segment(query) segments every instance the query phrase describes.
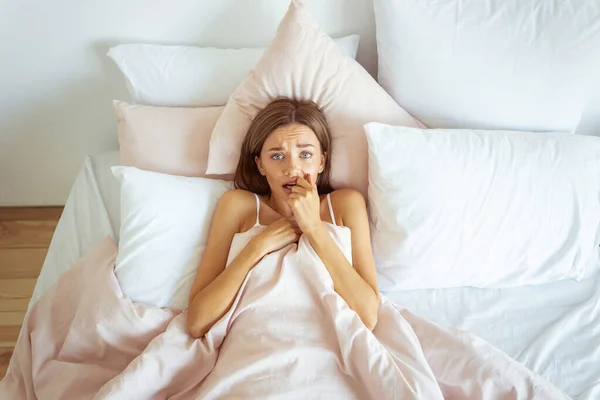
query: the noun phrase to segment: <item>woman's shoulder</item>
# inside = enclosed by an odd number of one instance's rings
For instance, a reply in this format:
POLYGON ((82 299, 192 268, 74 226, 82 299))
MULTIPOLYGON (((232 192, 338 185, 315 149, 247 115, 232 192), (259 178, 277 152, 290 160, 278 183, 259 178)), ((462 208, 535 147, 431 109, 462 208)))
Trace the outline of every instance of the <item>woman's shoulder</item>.
POLYGON ((336 218, 336 222, 340 225, 348 226, 355 217, 357 215, 362 215, 356 212, 361 209, 366 209, 366 205, 364 197, 359 191, 352 189, 339 189, 330 193, 331 203, 336 218))
POLYGON ((365 200, 363 196, 359 191, 352 189, 338 189, 330 193, 332 205, 334 204, 340 206, 355 206, 360 204, 365 205, 365 200))
POLYGON ((255 195, 251 192, 240 189, 233 189, 224 193, 219 202, 218 210, 221 210, 217 213, 218 221, 226 220, 231 226, 235 226, 236 232, 241 232, 244 226, 251 222, 253 223, 256 213, 256 202, 255 195))
POLYGON ((219 203, 231 208, 232 211, 235 210, 241 211, 245 208, 251 205, 255 204, 255 195, 251 192, 241 189, 233 189, 224 193, 219 202, 219 203))
POLYGON ((246 201, 250 199, 255 199, 255 194, 249 191, 242 189, 231 189, 224 193, 222 199, 226 199, 228 201, 246 201))

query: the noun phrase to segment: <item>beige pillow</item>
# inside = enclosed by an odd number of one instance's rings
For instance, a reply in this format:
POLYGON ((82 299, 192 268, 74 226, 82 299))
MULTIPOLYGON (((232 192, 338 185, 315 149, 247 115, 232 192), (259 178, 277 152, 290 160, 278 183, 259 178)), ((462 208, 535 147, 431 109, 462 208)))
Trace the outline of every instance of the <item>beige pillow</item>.
MULTIPOLYGON (((224 107, 183 108, 131 105, 125 102, 115 100, 113 104, 118 121, 118 129, 120 149, 120 156, 122 165, 136 167, 143 170, 190 177, 206 177, 210 135, 224 107)), ((231 180, 232 176, 217 176, 222 179, 231 180)))
POLYGON ((344 55, 329 36, 323 32, 302 2, 298 0, 292 0, 290 7, 280 24, 275 37, 256 66, 232 95, 216 125, 211 137, 207 172, 214 174, 227 174, 235 171, 239 159, 241 144, 255 114, 277 96, 283 96, 313 100, 323 108, 330 125, 333 141, 331 182, 334 188, 350 187, 361 191, 366 198, 368 182, 367 176, 368 158, 367 144, 363 125, 374 121, 388 124, 416 127, 418 123, 386 93, 361 65, 351 58, 344 55))

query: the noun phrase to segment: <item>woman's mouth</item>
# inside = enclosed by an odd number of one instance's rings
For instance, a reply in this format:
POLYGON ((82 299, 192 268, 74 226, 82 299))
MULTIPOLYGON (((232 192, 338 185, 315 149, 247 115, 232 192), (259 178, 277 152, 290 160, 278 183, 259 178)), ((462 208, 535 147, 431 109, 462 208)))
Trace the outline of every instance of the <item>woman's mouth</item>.
POLYGON ((284 189, 287 193, 291 193, 294 186, 296 186, 296 182, 295 181, 293 182, 289 182, 283 185, 282 185, 284 189))

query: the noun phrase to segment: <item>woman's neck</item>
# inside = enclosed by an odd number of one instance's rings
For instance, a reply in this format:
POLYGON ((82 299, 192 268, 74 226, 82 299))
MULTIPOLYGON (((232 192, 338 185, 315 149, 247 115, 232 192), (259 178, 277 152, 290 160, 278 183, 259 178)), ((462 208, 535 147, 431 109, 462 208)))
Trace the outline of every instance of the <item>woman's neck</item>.
POLYGON ((279 197, 275 196, 271 193, 268 197, 268 203, 271 208, 275 211, 280 214, 284 217, 288 218, 294 216, 291 208, 284 199, 279 197))

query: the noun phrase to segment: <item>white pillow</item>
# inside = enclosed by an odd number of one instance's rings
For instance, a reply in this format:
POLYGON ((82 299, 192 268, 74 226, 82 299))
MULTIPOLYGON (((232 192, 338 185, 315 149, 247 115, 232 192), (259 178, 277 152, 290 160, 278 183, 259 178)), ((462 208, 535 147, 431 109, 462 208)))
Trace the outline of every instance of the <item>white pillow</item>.
MULTIPOLYGON (((128 89, 134 103, 139 104, 161 106, 198 106, 203 107, 225 105, 230 96, 262 56, 267 47, 234 49, 204 47, 139 44, 124 44, 109 49, 108 56, 114 60, 124 75, 128 89)), ((342 52, 355 60, 359 43, 360 35, 350 35, 334 40, 342 52)))
POLYGON ((600 85, 598 85, 594 96, 590 99, 583 112, 574 133, 580 135, 600 136, 600 85))
POLYGON ((590 83, 598 79, 600 72, 600 9, 598 0, 574 0, 564 1, 530 0, 473 1, 453 0, 424 1, 420 0, 374 0, 378 49, 378 78, 380 83, 403 108, 431 128, 505 129, 527 131, 573 131, 591 89, 590 83))
POLYGON ((140 170, 134 167, 113 166, 112 171, 121 184, 121 222, 119 248, 116 262, 115 273, 123 291, 132 301, 170 308, 183 309, 187 307, 188 299, 200 260, 207 242, 211 221, 218 202, 222 195, 233 187, 230 182, 204 178, 190 178, 140 170))
POLYGON ((382 290, 437 288, 466 286, 483 287, 504 287, 537 284, 570 278, 578 280, 591 274, 599 268, 600 218, 600 138, 550 133, 543 135, 525 132, 458 130, 428 130, 371 123, 365 125, 369 149, 369 201, 373 250, 380 277, 382 290))

